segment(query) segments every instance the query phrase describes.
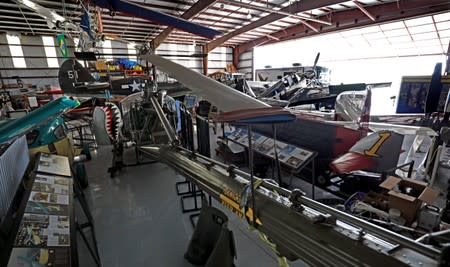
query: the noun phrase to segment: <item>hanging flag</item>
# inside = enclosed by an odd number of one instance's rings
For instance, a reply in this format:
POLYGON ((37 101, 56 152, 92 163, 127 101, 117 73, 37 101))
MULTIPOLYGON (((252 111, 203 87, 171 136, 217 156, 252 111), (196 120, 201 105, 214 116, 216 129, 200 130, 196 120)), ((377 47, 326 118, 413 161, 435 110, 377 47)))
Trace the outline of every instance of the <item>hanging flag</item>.
POLYGON ((66 43, 64 34, 60 34, 58 35, 57 36, 57 41, 60 48, 61 53, 64 58, 67 58, 68 56, 68 51, 66 43))
POLYGON ((91 19, 88 12, 85 11, 82 16, 81 19, 80 23, 80 27, 83 31, 87 33, 91 41, 95 40, 94 34, 93 33, 91 29, 91 19))

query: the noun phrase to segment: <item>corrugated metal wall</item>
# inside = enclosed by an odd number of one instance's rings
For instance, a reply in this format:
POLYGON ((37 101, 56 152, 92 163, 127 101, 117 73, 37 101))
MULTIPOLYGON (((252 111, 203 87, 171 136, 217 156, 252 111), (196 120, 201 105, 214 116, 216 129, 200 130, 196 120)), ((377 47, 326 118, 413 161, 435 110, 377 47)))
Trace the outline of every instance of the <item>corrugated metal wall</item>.
POLYGON ((254 80, 253 77, 253 71, 254 73, 253 66, 253 49, 250 50, 239 55, 238 64, 237 68, 238 72, 247 74, 245 76, 247 80, 254 80))
MULTIPOLYGON (((167 58, 177 63, 190 68, 196 71, 201 72, 203 71, 202 63, 203 59, 202 57, 178 57, 175 55, 184 55, 201 54, 202 52, 201 46, 188 45, 176 44, 172 44, 162 43, 156 51, 157 54, 168 55, 172 56, 164 56, 167 58)), ((227 64, 232 64, 232 49, 224 47, 218 47, 210 52, 208 55, 208 73, 212 73, 221 70, 223 71, 227 64)))
MULTIPOLYGON (((44 87, 47 85, 57 85, 57 80, 58 68, 48 68, 47 61, 41 36, 21 36, 20 39, 23 52, 27 68, 15 68, 13 62, 6 37, 6 34, 0 34, 0 71, 4 84, 15 84, 16 80, 10 77, 17 76, 21 77, 25 84, 30 84, 35 85, 38 87, 44 87)), ((65 60, 60 55, 57 51, 59 65, 65 60)))
MULTIPOLYGON (((41 88, 50 85, 58 86, 58 68, 48 68, 45 52, 41 36, 20 36, 21 43, 27 67, 23 69, 14 67, 8 43, 6 38, 6 34, 0 34, 0 73, 5 84, 16 84, 16 80, 11 77, 19 75, 25 84, 31 84, 41 88)), ((157 54, 163 54, 167 58, 201 73, 202 71, 202 57, 198 55, 190 57, 180 57, 176 55, 190 55, 203 53, 200 46, 163 43, 157 50, 157 54)), ((223 70, 227 64, 232 64, 232 48, 218 47, 209 53, 208 60, 208 74, 219 70, 223 70)), ((119 42, 111 41, 113 57, 128 57, 128 48, 126 44, 119 42)), ((69 57, 73 57, 74 46, 71 38, 66 38, 69 49, 69 57)), ((58 61, 60 65, 65 60, 61 55, 57 46, 58 61)), ((103 53, 102 48, 99 53, 103 53)))

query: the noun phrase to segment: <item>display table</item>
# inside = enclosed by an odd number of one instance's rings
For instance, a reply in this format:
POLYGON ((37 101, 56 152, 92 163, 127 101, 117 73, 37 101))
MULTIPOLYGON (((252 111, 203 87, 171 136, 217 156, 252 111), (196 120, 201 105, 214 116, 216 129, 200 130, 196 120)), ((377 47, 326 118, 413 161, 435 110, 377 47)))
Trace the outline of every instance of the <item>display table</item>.
MULTIPOLYGON (((316 152, 288 144, 277 140, 276 142, 277 146, 277 152, 280 163, 289 168, 292 172, 297 173, 299 172, 317 156, 316 152)), ((274 144, 274 139, 262 135, 258 133, 252 132, 252 137, 253 151, 270 158, 274 160, 275 159, 274 144)), ((225 134, 227 140, 229 140, 244 147, 248 148, 248 136, 247 129, 238 127, 236 126, 234 130, 225 134)))
POLYGON ((8 263, 7 267, 38 266, 52 266, 56 267, 71 266, 78 266, 78 257, 77 252, 75 218, 73 206, 73 179, 71 173, 69 159, 63 156, 41 153, 37 155, 35 166, 35 171, 32 175, 32 185, 22 218, 14 241, 8 263))

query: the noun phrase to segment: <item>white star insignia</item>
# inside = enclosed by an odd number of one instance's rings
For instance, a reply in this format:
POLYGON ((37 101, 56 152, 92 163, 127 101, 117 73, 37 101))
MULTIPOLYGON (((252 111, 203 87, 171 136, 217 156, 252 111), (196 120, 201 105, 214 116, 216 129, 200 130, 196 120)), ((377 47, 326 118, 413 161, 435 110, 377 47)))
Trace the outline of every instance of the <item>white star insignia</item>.
POLYGON ((131 89, 133 93, 137 91, 137 92, 141 91, 140 86, 140 85, 138 82, 137 84, 135 80, 133 80, 133 84, 130 84, 131 88, 129 89, 131 89))

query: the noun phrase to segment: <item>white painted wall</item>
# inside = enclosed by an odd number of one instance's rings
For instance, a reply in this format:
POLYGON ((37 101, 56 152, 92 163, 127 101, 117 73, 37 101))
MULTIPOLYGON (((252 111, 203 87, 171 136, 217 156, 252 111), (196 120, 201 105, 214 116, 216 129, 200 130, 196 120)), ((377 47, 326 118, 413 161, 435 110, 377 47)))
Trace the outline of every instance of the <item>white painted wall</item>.
MULTIPOLYGON (((16 79, 8 79, 13 76, 17 76, 21 77, 25 84, 31 84, 39 88, 47 87, 47 85, 58 86, 58 81, 57 77, 58 73, 58 68, 48 68, 45 52, 41 36, 31 36, 19 35, 27 68, 15 68, 12 61, 11 54, 8 47, 8 43, 6 38, 6 34, 0 34, 0 71, 4 84, 16 84, 16 79), (26 46, 28 45, 34 45, 32 46, 26 46)), ((54 45, 56 49, 59 65, 65 60, 62 56, 56 43, 56 37, 54 37, 54 45)), ((73 43, 69 38, 65 38, 69 47, 69 57, 73 57, 73 43)))
POLYGON ((245 75, 246 79, 251 80, 253 80, 253 48, 252 50, 245 52, 239 55, 238 62, 237 70, 241 73, 245 73, 245 75))
MULTIPOLYGON (((164 55, 164 57, 184 66, 192 69, 198 72, 203 72, 203 64, 202 66, 203 59, 200 57, 177 57, 176 55, 202 54, 201 46, 187 45, 176 44, 172 44, 162 43, 155 52, 158 54, 164 55), (174 56, 167 56, 172 55, 174 56)), ((227 64, 232 64, 232 49, 224 47, 219 47, 209 52, 208 57, 208 73, 212 73, 218 71, 224 70, 227 64)))

